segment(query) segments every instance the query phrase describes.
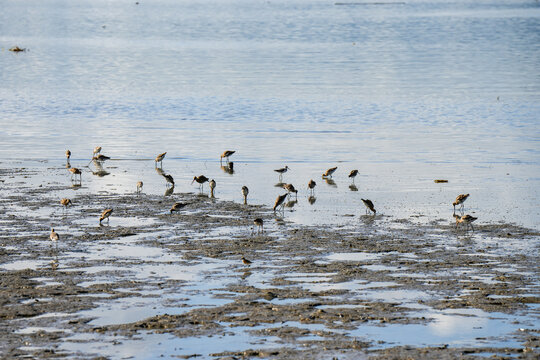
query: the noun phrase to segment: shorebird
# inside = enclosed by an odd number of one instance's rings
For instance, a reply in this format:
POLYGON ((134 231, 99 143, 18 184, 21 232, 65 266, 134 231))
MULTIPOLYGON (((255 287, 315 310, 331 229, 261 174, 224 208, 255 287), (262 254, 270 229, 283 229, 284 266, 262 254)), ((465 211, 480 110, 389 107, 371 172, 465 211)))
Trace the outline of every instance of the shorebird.
POLYGON ((290 195, 291 192, 294 192, 297 198, 297 194, 298 192, 292 184, 284 184, 283 187, 286 191, 287 189, 288 194, 290 195))
POLYGON ((216 186, 216 183, 214 179, 212 179, 211 181, 210 179, 209 185, 211 193, 210 195, 213 199, 214 195, 214 190, 216 186))
POLYGON ((242 189, 241 189, 243 197, 244 197, 244 204, 247 205, 247 197, 249 193, 249 190, 247 186, 242 186, 242 189))
POLYGON ((156 168, 157 166, 158 161, 162 166, 162 161, 164 158, 167 152, 166 152, 159 154, 155 159, 155 164, 156 168))
POLYGON ((453 202, 454 212, 455 214, 455 208, 457 205, 461 205, 461 209, 463 212, 464 206, 464 202, 466 201, 470 194, 461 194, 457 196, 455 201, 453 202))
POLYGON ((204 184, 204 183, 210 180, 206 177, 207 176, 201 175, 199 176, 194 176, 193 181, 192 179, 192 184, 196 181, 199 185, 202 192, 204 184))
POLYGON ((308 183, 308 187, 310 190, 312 194, 313 194, 315 186, 316 186, 316 182, 315 181, 311 179, 308 183))
POLYGON ((102 213, 99 220, 100 226, 104 219, 107 219, 108 224, 109 222, 109 218, 113 211, 113 209, 105 209, 102 213))
POLYGON ((142 181, 138 181, 136 185, 136 190, 137 194, 140 194, 142 190, 143 186, 143 182, 142 181))
POLYGON ((67 170, 72 173, 71 178, 72 182, 73 180, 73 176, 75 175, 79 175, 80 177, 80 181, 82 181, 82 175, 81 171, 77 168, 71 168, 67 170))
POLYGON ((188 204, 182 203, 177 202, 173 204, 170 210, 170 212, 171 214, 176 211, 178 211, 185 207, 188 204))
POLYGON ((165 174, 163 175, 162 175, 165 179, 167 183, 167 187, 169 183, 170 184, 172 185, 170 186, 174 187, 175 183, 173 177, 169 174, 165 174))
POLYGON ((376 210, 375 209, 372 201, 368 199, 361 199, 364 204, 366 207, 366 215, 368 212, 368 210, 372 211, 374 215, 376 214, 376 210))
POLYGON ((67 159, 67 162, 69 162, 71 154, 71 151, 70 150, 66 150, 65 154, 67 159))
POLYGON ((279 195, 276 199, 273 209, 274 213, 278 207, 281 206, 283 210, 284 206, 284 202, 287 197, 290 194, 286 193, 282 195, 279 195))
POLYGON ((468 214, 463 216, 460 216, 456 214, 452 215, 455 217, 456 221, 456 228, 457 228, 459 224, 464 223, 466 226, 466 230, 468 230, 468 227, 469 225, 474 233, 474 227, 473 229, 472 222, 473 222, 479 218, 475 217, 474 217, 468 214))
POLYGON ((288 166, 286 166, 283 168, 273 170, 279 174, 279 178, 281 182, 283 174, 289 170, 288 166))
POLYGON ((227 150, 223 152, 220 157, 220 163, 221 163, 223 158, 226 158, 227 163, 229 163, 229 157, 233 155, 235 152, 236 151, 227 150))
POLYGON ((59 240, 59 235, 54 230, 54 228, 51 228, 50 239, 51 241, 55 242, 59 240))
POLYGON ((337 167, 335 167, 328 169, 322 176, 323 178, 332 177, 332 175, 337 169, 337 167))
POLYGON ((247 259, 246 259, 243 255, 241 259, 243 263, 243 264, 248 265, 252 264, 252 261, 251 261, 247 259))
POLYGON ((66 210, 69 205, 72 205, 72 203, 70 199, 66 198, 62 198, 60 202, 62 206, 63 205, 64 206, 64 210, 66 210))
POLYGON ((257 232, 259 235, 259 232, 264 232, 263 225, 263 219, 261 218, 255 218, 253 222, 255 226, 257 226, 258 227, 257 232))
POLYGON ((352 170, 349 175, 349 176, 347 177, 352 178, 352 182, 354 183, 355 178, 358 174, 358 170, 354 169, 356 170, 352 170))

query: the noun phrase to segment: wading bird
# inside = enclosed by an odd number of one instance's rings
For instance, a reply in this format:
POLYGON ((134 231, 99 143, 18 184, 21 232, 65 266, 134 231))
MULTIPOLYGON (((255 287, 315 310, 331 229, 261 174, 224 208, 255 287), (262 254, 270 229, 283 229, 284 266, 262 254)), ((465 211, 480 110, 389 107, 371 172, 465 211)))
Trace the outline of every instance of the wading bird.
POLYGON ((259 234, 259 232, 264 232, 263 226, 263 222, 264 223, 262 218, 255 218, 253 222, 256 227, 257 225, 257 234, 259 234))
POLYGON ((455 214, 455 208, 457 205, 461 205, 461 211, 465 210, 464 209, 464 202, 466 201, 470 194, 461 194, 457 196, 455 201, 453 202, 454 212, 455 214))
POLYGON ((67 162, 69 162, 71 156, 71 152, 70 150, 66 150, 65 154, 67 159, 67 162))
POLYGON ((315 181, 311 179, 308 183, 308 187, 310 190, 311 194, 313 194, 315 186, 316 186, 316 182, 315 181))
POLYGON ((66 198, 62 198, 60 202, 62 206, 63 205, 64 206, 64 210, 66 210, 69 205, 72 205, 72 203, 70 199, 66 198))
POLYGON ((335 167, 328 169, 322 176, 323 178, 332 177, 332 175, 337 169, 337 167, 335 167))
POLYGON ((358 170, 354 169, 356 170, 352 170, 349 175, 349 176, 347 177, 352 178, 352 182, 354 183, 355 178, 358 174, 358 170))
POLYGON ((249 190, 247 186, 242 186, 242 189, 241 189, 243 197, 244 197, 244 204, 247 205, 247 197, 249 193, 249 190))
POLYGON ((275 212, 277 208, 281 206, 282 210, 284 207, 284 202, 287 197, 290 194, 286 193, 282 195, 279 195, 276 199, 273 209, 274 213, 275 212))
POLYGON ((368 199, 361 199, 364 204, 366 207, 366 215, 368 212, 368 210, 372 211, 375 216, 376 213, 376 209, 375 211, 374 205, 372 201, 368 199))
POLYGON ((178 211, 185 207, 188 204, 182 203, 177 202, 173 204, 170 210, 170 212, 171 214, 176 211, 178 211))
POLYGON ((216 186, 216 183, 214 179, 212 179, 212 181, 211 179, 209 183, 210 191, 210 195, 213 199, 215 197, 214 194, 214 190, 216 186))
POLYGON ((143 182, 142 181, 138 181, 136 185, 136 193, 139 194, 142 192, 143 184, 143 182))
POLYGON ((58 241, 59 239, 59 235, 54 230, 54 228, 51 228, 50 236, 50 240, 54 242, 58 241))
POLYGON ((283 168, 273 170, 279 174, 279 179, 281 182, 283 174, 289 170, 288 166, 286 166, 283 168))
POLYGON ((67 170, 72 173, 71 178, 72 182, 73 180, 73 176, 75 175, 79 175, 80 179, 79 179, 81 183, 82 181, 82 175, 81 171, 77 168, 71 168, 67 170))
POLYGON ((209 180, 206 176, 202 175, 198 176, 194 176, 193 180, 192 181, 192 185, 195 181, 199 184, 201 192, 202 192, 204 184, 204 183, 209 181, 209 180))
POLYGON ((246 259, 243 255, 241 259, 243 263, 243 264, 248 265, 252 264, 252 261, 251 261, 247 259, 246 259))
POLYGON ((108 224, 110 220, 109 218, 113 211, 113 209, 105 209, 102 213, 99 219, 100 226, 103 220, 107 219, 108 224))
POLYGON ((474 229, 472 223, 473 222, 479 218, 475 217, 474 217, 468 214, 463 216, 460 216, 456 214, 452 215, 455 217, 456 221, 456 227, 457 229, 460 224, 465 224, 466 228, 466 230, 468 230, 469 225, 474 233, 474 229))
POLYGON ((283 187, 286 191, 287 189, 288 194, 290 195, 291 192, 294 192, 296 196, 297 199, 297 194, 298 192, 292 184, 284 184, 283 187))
POLYGON ((155 158, 155 164, 156 168, 157 166, 158 161, 162 167, 162 162, 167 152, 165 152, 160 154, 155 158))
POLYGON ((220 163, 221 163, 223 158, 226 158, 226 162, 229 163, 229 157, 233 155, 235 152, 236 151, 227 150, 223 152, 220 157, 220 163))

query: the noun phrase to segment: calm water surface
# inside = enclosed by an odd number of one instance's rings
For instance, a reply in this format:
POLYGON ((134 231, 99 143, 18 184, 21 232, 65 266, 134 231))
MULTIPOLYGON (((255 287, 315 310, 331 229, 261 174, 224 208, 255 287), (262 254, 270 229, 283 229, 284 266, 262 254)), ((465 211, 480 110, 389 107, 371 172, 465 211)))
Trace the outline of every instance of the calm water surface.
POLYGON ((353 221, 343 215, 364 213, 360 198, 370 197, 384 215, 404 217, 421 213, 428 220, 442 218, 451 220, 451 203, 458 193, 472 193, 466 205, 485 222, 507 221, 538 228, 540 224, 538 205, 540 165, 540 4, 536 1, 408 1, 404 4, 372 5, 336 5, 334 1, 142 1, 137 6, 134 1, 3 1, 0 19, 0 156, 3 166, 44 166, 34 160, 47 159, 61 168, 65 149, 73 151, 72 166, 85 166, 94 146, 101 145, 105 154, 124 161, 106 163, 112 177, 99 178, 85 175, 87 190, 133 191, 136 180, 144 180, 146 193, 164 193, 164 180, 152 168, 154 155, 167 150, 164 169, 177 179, 177 192, 197 190, 189 185, 192 177, 203 173, 218 180, 217 198, 241 201, 240 186, 249 185, 252 203, 271 204, 281 190, 273 186, 278 180, 272 169, 288 165, 293 169, 284 178, 301 189, 298 204, 285 217, 304 223, 339 223, 353 221), (226 174, 219 168, 219 154, 226 149, 235 149, 235 175, 226 174), (315 205, 308 204, 305 186, 311 177, 318 182, 315 205), (338 166, 334 185, 325 184, 319 175, 331 166, 338 166), (354 168, 361 170, 356 182, 358 191, 350 191, 347 173, 354 168), (16 44, 29 50, 18 54, 7 50, 16 44), (450 180, 443 186, 432 183, 436 177, 450 180))

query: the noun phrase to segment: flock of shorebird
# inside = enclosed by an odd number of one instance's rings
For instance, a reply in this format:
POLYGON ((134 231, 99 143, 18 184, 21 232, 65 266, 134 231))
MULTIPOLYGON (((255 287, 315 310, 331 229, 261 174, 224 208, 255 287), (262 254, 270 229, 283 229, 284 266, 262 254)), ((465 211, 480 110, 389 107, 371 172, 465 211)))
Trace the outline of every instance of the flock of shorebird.
MULTIPOLYGON (((293 184, 287 183, 282 183, 283 176, 290 168, 286 165, 285 167, 273 170, 279 174, 279 183, 286 192, 276 198, 273 208, 274 213, 280 210, 284 212, 285 200, 290 197, 293 192, 297 198, 298 191, 293 184)), ((470 194, 460 194, 453 203, 454 211, 453 216, 456 222, 456 228, 465 223, 466 230, 470 227, 474 231, 472 224, 477 218, 470 215, 463 215, 464 207, 464 203, 468 198, 470 194), (461 215, 456 214, 456 206, 460 205, 461 215)), ((156 156, 155 161, 155 168, 166 180, 167 186, 171 185, 171 190, 174 189, 174 180, 172 176, 163 172, 162 167, 162 163, 167 153, 165 152, 156 156), (158 162, 160 166, 158 169, 158 162)), ((214 198, 214 191, 216 184, 215 180, 209 178, 203 175, 193 177, 192 183, 197 182, 202 193, 204 184, 208 181, 210 189, 210 196, 214 198)), ((67 149, 65 153, 67 160, 66 166, 71 174, 71 180, 76 182, 76 175, 80 175, 78 181, 75 185, 80 187, 82 180, 82 174, 81 170, 70 166, 71 151, 67 149)), ((225 157, 226 163, 226 167, 221 166, 228 172, 233 173, 233 163, 228 159, 236 152, 232 150, 225 150, 220 157, 220 165, 225 157)), ((101 154, 102 147, 98 146, 94 148, 91 162, 93 161, 100 163, 110 159, 110 157, 101 154)), ((366 215, 370 212, 376 216, 376 210, 371 200, 361 198, 366 210, 366 215)), ((104 220, 108 221, 114 209, 105 209, 101 214, 99 220, 100 226, 104 220)), ((257 218, 252 222, 257 228, 257 233, 264 232, 262 218, 257 218)), ((330 180, 337 167, 332 167, 322 174, 322 179, 330 180)), ((179 211, 188 204, 177 202, 171 206, 170 213, 179 211)), ((317 184, 312 178, 307 185, 312 197, 317 184)), ((247 197, 249 193, 248 187, 244 185, 241 189, 245 205, 247 203, 247 197)), ((65 209, 72 204, 71 199, 63 198, 60 203, 65 209)), ((51 228, 50 239, 55 242, 59 239, 59 235, 51 228)), ((136 185, 136 193, 141 194, 143 186, 143 181, 138 181, 136 185)), ((348 176, 353 181, 358 174, 358 170, 353 169, 348 176)))

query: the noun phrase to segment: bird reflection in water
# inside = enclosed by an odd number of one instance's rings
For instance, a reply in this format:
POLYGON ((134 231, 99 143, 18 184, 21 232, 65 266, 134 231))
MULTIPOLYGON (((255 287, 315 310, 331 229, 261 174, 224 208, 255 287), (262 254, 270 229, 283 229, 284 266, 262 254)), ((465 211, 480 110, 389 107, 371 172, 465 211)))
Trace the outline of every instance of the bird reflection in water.
POLYGON ((312 195, 313 196, 309 196, 308 199, 309 204, 312 205, 316 202, 316 197, 312 195))
POLYGON ((229 162, 225 164, 227 165, 222 165, 220 166, 223 172, 227 173, 228 174, 233 175, 234 173, 234 164, 233 162, 229 162))

